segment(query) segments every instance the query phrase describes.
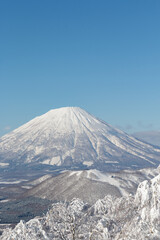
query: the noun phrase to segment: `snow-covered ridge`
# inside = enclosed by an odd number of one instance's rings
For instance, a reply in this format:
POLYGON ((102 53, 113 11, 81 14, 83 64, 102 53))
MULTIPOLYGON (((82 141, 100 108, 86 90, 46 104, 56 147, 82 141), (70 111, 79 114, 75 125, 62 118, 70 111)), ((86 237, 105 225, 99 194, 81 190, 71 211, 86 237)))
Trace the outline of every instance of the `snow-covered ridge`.
POLYGON ((30 163, 37 163, 54 165, 59 166, 78 166, 82 164, 89 167, 104 167, 108 170, 113 169, 118 171, 119 169, 136 168, 156 166, 160 163, 160 148, 144 143, 125 133, 96 118, 82 109, 77 107, 65 107, 67 108, 54 109, 41 116, 37 117, 6 135, 0 138, 0 159, 2 163, 9 163, 13 162, 17 164, 30 163))
POLYGON ((68 203, 67 202, 63 203, 61 202, 53 204, 52 207, 44 217, 38 217, 33 219, 28 222, 21 221, 13 230, 9 228, 5 230, 0 238, 2 240, 14 239, 19 240, 21 239, 26 240, 35 240, 44 239, 48 240, 52 239, 56 240, 63 239, 67 240, 71 239, 98 240, 133 240, 137 239, 142 240, 150 239, 151 240, 160 239, 160 198, 159 200, 160 192, 160 174, 151 180, 142 182, 139 186, 135 197, 130 195, 125 197, 117 198, 111 196, 107 196, 103 199, 99 199, 94 205, 90 206, 79 199, 74 199, 68 203))
POLYGON ((143 169, 135 171, 124 170, 119 172, 102 172, 96 169, 89 169, 91 170, 75 171, 66 171, 56 176, 51 177, 47 178, 45 176, 41 178, 43 181, 36 180, 32 183, 33 182, 29 183, 35 186, 24 193, 23 197, 35 197, 43 199, 47 199, 51 201, 71 201, 74 197, 79 198, 84 201, 92 205, 94 203, 99 199, 103 199, 106 195, 110 195, 116 197, 127 196, 130 194, 134 195, 140 182, 145 180, 149 180, 154 177, 159 173, 159 169, 143 169), (38 185, 35 185, 34 182, 38 182, 38 185))

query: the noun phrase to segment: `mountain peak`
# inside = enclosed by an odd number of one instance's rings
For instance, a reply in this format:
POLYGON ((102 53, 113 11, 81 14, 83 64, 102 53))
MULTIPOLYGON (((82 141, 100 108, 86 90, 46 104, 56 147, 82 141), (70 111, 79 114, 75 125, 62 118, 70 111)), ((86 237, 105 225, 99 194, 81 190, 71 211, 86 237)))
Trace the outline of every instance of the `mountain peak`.
POLYGON ((60 108, 52 109, 45 114, 62 115, 66 115, 66 117, 69 117, 70 114, 78 114, 91 115, 83 109, 79 107, 62 107, 60 108))
POLYGON ((48 112, 60 111, 58 112, 64 112, 77 111, 83 110, 84 111, 82 108, 76 106, 72 107, 74 106, 67 106, 65 107, 58 108, 54 109, 52 109, 48 112))

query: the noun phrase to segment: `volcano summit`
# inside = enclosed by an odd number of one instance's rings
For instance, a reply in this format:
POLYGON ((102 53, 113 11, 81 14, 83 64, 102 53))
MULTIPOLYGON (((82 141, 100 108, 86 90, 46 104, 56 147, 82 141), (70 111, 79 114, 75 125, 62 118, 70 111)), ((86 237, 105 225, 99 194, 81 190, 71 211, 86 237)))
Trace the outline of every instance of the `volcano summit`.
POLYGON ((117 171, 121 169, 132 169, 148 167, 157 167, 160 163, 160 148, 151 145, 140 141, 137 139, 123 132, 96 118, 80 108, 76 107, 66 107, 52 110, 41 116, 37 117, 6 135, 0 138, 0 160, 1 164, 11 165, 38 164, 53 165, 57 167, 64 167, 93 168, 104 169, 108 171, 117 171))

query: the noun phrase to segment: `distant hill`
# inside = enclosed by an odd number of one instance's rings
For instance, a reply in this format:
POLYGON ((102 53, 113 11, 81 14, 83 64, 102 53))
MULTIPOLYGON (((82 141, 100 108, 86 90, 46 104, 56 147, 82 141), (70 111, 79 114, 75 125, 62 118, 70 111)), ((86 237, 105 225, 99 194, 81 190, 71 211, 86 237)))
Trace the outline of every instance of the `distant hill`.
POLYGON ((143 132, 137 132, 133 134, 133 136, 139 139, 147 142, 154 145, 160 146, 160 131, 145 131, 143 132))

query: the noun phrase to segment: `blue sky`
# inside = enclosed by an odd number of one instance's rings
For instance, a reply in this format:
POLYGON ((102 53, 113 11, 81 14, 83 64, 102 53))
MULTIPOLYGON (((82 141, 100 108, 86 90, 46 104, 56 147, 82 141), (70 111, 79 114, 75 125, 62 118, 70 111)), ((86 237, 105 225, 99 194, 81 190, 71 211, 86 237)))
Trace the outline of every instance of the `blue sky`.
POLYGON ((160 38, 160 0, 136 0, 132 1, 124 0, 49 0, 45 1, 39 0, 1 0, 0 5, 0 136, 20 126, 33 118, 46 112, 51 109, 66 106, 78 106, 84 109, 114 126, 119 127, 127 132, 155 130, 160 130, 160 38))

